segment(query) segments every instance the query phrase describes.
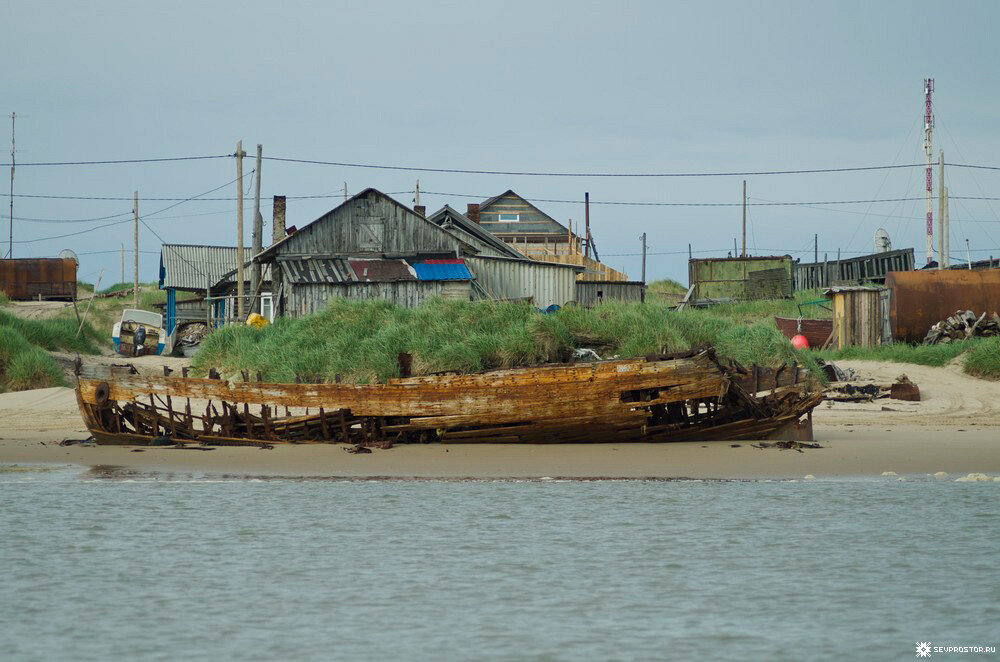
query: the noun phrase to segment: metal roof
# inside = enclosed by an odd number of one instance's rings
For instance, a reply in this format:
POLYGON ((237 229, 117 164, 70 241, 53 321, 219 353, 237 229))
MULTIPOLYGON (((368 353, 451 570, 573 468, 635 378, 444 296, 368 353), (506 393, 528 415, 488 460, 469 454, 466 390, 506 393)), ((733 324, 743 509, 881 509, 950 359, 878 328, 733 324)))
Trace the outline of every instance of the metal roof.
MULTIPOLYGON (((214 285, 229 272, 235 271, 237 255, 237 247, 223 246, 173 244, 162 244, 161 249, 160 274, 159 286, 163 289, 175 289, 201 291, 205 290, 208 284, 214 285)), ((244 247, 244 263, 249 262, 252 257, 252 248, 244 247)))
POLYGON ((445 206, 427 219, 443 228, 448 223, 465 233, 475 238, 506 256, 519 259, 528 259, 515 248, 498 238, 491 232, 446 204, 445 206))
POLYGON ((363 282, 389 282, 407 280, 417 280, 417 276, 405 261, 398 259, 351 259, 350 265, 358 281, 363 282))
POLYGON ((413 268, 416 272, 417 279, 424 281, 459 280, 472 280, 472 275, 462 259, 451 259, 449 260, 427 260, 412 263, 413 268))
POLYGON ((352 282, 356 280, 354 272, 346 259, 334 258, 314 258, 310 259, 301 259, 281 260, 280 264, 283 274, 287 275, 291 284, 300 284, 335 283, 352 282))

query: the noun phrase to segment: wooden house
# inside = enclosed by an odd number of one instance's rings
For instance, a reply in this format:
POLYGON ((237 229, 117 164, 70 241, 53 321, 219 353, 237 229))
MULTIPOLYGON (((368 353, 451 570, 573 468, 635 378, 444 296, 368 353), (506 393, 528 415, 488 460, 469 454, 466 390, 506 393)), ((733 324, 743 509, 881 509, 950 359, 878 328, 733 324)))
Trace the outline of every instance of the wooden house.
POLYGON ((454 209, 434 215, 439 224, 371 187, 262 251, 254 260, 270 265, 276 315, 297 316, 322 310, 332 298, 385 299, 411 308, 433 297, 468 300, 514 298, 531 300, 536 306, 562 305, 575 299, 575 279, 580 267, 540 263, 530 260, 486 232, 473 229, 471 221, 456 222, 454 209))
POLYGON ((523 255, 536 260, 554 263, 571 264, 585 268, 576 279, 598 281, 628 281, 627 275, 613 269, 586 255, 583 248, 585 239, 574 233, 570 223, 563 225, 512 190, 508 190, 503 193, 488 199, 481 203, 468 205, 466 217, 504 242, 513 246, 523 255))

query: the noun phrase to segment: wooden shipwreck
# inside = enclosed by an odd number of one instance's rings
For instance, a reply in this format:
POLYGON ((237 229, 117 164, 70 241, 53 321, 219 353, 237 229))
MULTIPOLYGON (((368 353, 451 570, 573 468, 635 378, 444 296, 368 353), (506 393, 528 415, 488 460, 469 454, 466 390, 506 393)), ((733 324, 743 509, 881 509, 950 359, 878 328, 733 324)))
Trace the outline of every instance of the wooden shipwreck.
POLYGON ((84 422, 98 444, 146 444, 158 437, 182 444, 223 445, 260 445, 277 442, 300 443, 348 443, 384 447, 407 442, 500 442, 504 443, 627 442, 782 438, 811 439, 811 411, 823 398, 811 377, 798 365, 767 369, 722 362, 710 347, 694 351, 666 356, 520 368, 477 373, 396 378, 384 384, 297 383, 289 384, 252 381, 245 372, 242 381, 228 382, 218 378, 196 378, 131 374, 135 369, 113 370, 107 375, 85 374, 78 364, 76 394, 84 422))

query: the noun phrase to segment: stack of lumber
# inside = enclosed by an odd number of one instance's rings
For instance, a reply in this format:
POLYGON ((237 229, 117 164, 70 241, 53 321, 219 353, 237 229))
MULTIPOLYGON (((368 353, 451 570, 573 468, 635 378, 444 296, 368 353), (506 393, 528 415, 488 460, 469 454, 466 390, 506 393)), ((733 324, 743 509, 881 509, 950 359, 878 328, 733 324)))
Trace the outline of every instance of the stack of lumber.
POLYGON ((939 344, 976 337, 1000 336, 1000 316, 995 312, 991 314, 984 313, 978 317, 970 310, 958 310, 955 314, 933 325, 926 335, 923 344, 928 345, 939 344))

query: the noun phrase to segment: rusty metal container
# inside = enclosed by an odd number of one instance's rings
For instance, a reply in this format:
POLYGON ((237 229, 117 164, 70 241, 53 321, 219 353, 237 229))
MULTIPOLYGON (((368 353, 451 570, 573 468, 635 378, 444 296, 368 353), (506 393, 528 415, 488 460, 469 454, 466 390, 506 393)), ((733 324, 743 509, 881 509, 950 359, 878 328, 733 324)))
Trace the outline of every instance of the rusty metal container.
POLYGON ((897 340, 909 342, 921 342, 931 326, 959 310, 971 310, 976 314, 1000 312, 1000 269, 974 270, 928 270, 888 273, 885 285, 891 290, 890 305, 890 320, 893 336, 897 340))
POLYGON ((0 288, 11 300, 72 300, 76 298, 77 280, 77 261, 70 258, 21 258, 0 260, 0 288))

